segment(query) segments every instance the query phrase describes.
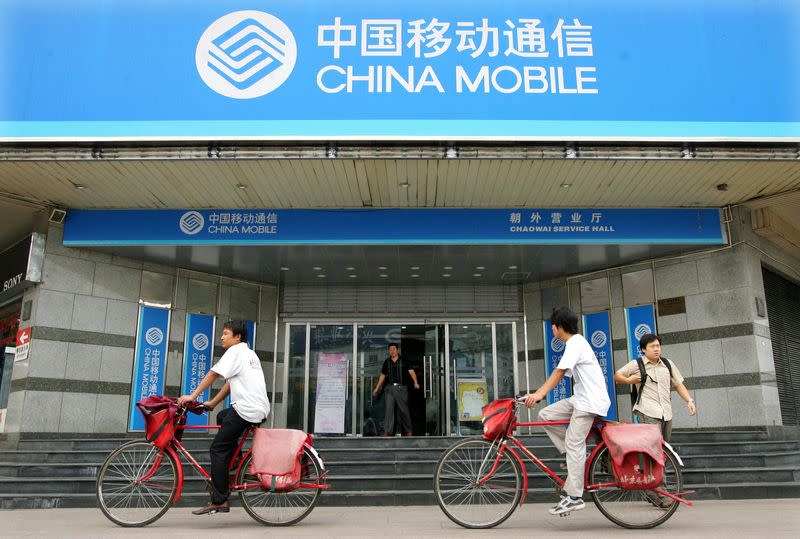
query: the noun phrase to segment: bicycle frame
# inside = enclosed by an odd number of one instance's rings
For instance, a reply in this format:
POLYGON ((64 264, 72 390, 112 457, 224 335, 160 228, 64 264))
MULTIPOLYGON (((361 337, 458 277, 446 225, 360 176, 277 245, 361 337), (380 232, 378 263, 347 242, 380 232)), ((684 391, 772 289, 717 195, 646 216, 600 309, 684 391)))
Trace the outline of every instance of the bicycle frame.
MULTIPOLYGON (((181 498, 184 481, 183 463, 179 455, 184 455, 189 463, 197 470, 206 481, 211 481, 211 476, 180 441, 178 434, 186 430, 195 430, 218 429, 221 425, 207 425, 191 426, 176 424, 176 437, 159 453, 150 469, 142 478, 138 479, 136 483, 142 483, 154 475, 163 461, 164 452, 168 454, 176 464, 177 482, 177 488, 172 503, 177 503, 181 498)), ((242 456, 242 449, 247 439, 253 435, 256 427, 250 426, 243 434, 228 467, 229 475, 236 464, 236 473, 234 477, 238 477, 243 463, 253 450, 249 449, 242 456)), ((316 484, 300 483, 297 488, 314 489, 328 489, 329 487, 325 482, 327 470, 318 477, 316 484)), ((234 492, 250 488, 264 487, 261 483, 238 484, 234 482, 229 485, 230 490, 234 492)), ((307 444, 303 443, 304 448, 312 448, 307 444)), ((177 422, 181 416, 176 416, 177 422)))
MULTIPOLYGON (((523 479, 523 490, 519 505, 524 503, 528 489, 528 476, 525 464, 516 447, 540 469, 559 487, 563 487, 565 481, 537 457, 519 440, 513 434, 498 438, 495 442, 500 444, 497 456, 490 472, 478 481, 478 484, 483 484, 490 479, 495 472, 505 451, 510 452, 521 468, 523 479), (509 440, 514 445, 509 445, 509 440)), ((584 479, 584 491, 590 491, 607 487, 619 487, 619 482, 588 484, 588 478, 589 466, 599 451, 605 446, 605 442, 600 441, 595 447, 585 462, 584 479)), ((569 420, 558 421, 516 422, 512 424, 511 432, 518 427, 539 427, 563 425, 569 425, 569 420)), ((654 487, 653 491, 692 507, 693 503, 683 498, 654 487)), ((606 421, 599 420, 594 422, 587 437, 587 441, 593 434, 600 438, 600 427, 606 424, 606 421)), ((688 491, 679 494, 687 494, 692 492, 688 491)))

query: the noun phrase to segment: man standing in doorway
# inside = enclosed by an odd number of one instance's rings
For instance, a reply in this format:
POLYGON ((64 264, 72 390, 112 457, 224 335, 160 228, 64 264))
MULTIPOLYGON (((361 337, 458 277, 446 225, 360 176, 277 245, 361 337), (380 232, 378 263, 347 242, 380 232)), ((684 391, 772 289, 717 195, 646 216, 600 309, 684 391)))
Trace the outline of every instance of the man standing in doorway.
POLYGON ((384 362, 377 384, 371 394, 376 397, 384 382, 386 382, 385 392, 386 396, 384 436, 390 436, 394 429, 396 418, 399 423, 400 432, 405 432, 407 436, 412 436, 412 427, 408 403, 408 387, 407 383, 409 376, 413 383, 414 389, 418 390, 420 388, 413 368, 406 368, 399 354, 398 346, 395 342, 388 345, 389 355, 384 362))
POLYGON ((231 397, 231 407, 220 412, 216 418, 220 427, 210 447, 212 486, 211 493, 211 502, 192 513, 196 515, 211 514, 219 512, 229 512, 229 480, 228 467, 237 447, 239 439, 248 427, 259 425, 267 418, 270 408, 263 371, 258 356, 247 345, 248 338, 247 329, 242 321, 232 321, 224 325, 221 340, 222 348, 226 350, 222 357, 210 370, 192 394, 183 396, 178 399, 179 406, 194 400, 219 377, 223 377, 226 381, 225 385, 211 400, 204 403, 206 407, 213 409, 230 393, 231 397))
POLYGON ((584 474, 586 455, 586 438, 593 424, 595 417, 607 414, 610 402, 602 369, 591 347, 584 337, 578 333, 578 316, 565 306, 553 311, 551 318, 553 335, 565 343, 564 351, 561 360, 550 376, 538 390, 526 396, 525 404, 529 408, 544 399, 551 390, 556 387, 565 375, 574 379, 574 395, 556 402, 539 411, 540 421, 570 421, 567 430, 561 425, 543 427, 556 447, 562 454, 566 453, 568 474, 563 489, 566 495, 549 512, 553 515, 561 515, 586 508, 583 500, 584 474))
POLYGON ((671 437, 672 425, 671 389, 674 387, 679 395, 687 402, 689 414, 693 417, 696 413, 696 407, 693 399, 683 383, 683 378, 677 366, 661 355, 661 347, 660 338, 652 333, 641 336, 640 347, 645 357, 631 361, 615 372, 614 381, 621 384, 639 384, 636 401, 633 407, 634 414, 640 423, 655 424, 661 427, 663 440, 669 441, 671 437), (644 384, 642 378, 642 366, 644 371, 644 384))

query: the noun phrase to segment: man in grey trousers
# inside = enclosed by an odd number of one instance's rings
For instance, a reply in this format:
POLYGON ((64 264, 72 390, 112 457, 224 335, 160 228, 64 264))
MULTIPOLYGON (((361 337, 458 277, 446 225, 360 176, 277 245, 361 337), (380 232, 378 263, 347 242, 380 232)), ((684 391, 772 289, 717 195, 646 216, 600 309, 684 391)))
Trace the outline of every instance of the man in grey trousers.
POLYGON ((396 417, 399 421, 400 432, 404 432, 408 436, 412 436, 412 428, 408 402, 408 379, 410 378, 413 382, 414 389, 418 390, 420 387, 413 369, 404 365, 399 353, 398 346, 395 342, 388 345, 389 357, 385 360, 376 386, 371 393, 376 397, 382 386, 386 381, 386 396, 384 436, 390 436, 394 429, 396 417))

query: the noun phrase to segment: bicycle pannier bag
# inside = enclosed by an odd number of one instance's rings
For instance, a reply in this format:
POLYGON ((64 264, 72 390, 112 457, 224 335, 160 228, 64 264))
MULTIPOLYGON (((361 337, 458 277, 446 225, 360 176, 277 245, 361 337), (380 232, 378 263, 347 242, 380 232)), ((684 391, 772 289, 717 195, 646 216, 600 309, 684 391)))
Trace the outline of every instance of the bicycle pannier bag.
POLYGON ((483 433, 482 437, 489 440, 493 440, 498 438, 505 434, 511 434, 513 430, 512 426, 515 419, 514 413, 515 407, 515 402, 513 398, 495 400, 482 408, 482 419, 483 433))
POLYGON ((263 429, 259 428, 254 433, 250 473, 257 475, 263 486, 273 492, 286 492, 296 489, 303 477, 304 444, 311 445, 314 437, 302 431, 290 429, 263 429))
POLYGON ((621 488, 628 490, 643 490, 653 488, 663 484, 665 458, 661 430, 658 425, 648 424, 622 424, 616 425, 608 424, 602 430, 602 436, 609 450, 611 457, 614 475, 621 488))

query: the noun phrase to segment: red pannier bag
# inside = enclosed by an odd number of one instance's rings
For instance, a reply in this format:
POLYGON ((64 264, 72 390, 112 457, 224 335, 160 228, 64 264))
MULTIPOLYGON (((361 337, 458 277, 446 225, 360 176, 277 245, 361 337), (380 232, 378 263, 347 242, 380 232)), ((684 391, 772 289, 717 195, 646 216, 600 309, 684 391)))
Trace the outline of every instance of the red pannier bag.
POLYGON ((263 486, 273 492, 286 492, 296 489, 303 477, 303 466, 304 444, 313 445, 313 436, 302 431, 290 429, 267 429, 257 428, 253 440, 250 473, 257 475, 263 486))
POLYGON ((515 408, 515 399, 510 398, 498 399, 487 405, 482 408, 482 420, 483 432, 482 437, 489 440, 494 440, 506 434, 510 436, 513 432, 513 423, 517 420, 514 414, 515 408))
POLYGON ((656 487, 663 483, 665 458, 663 447, 663 442, 660 426, 651 424, 607 424, 602 430, 602 437, 608 448, 611 456, 614 475, 621 487, 626 490, 644 490, 656 487))

